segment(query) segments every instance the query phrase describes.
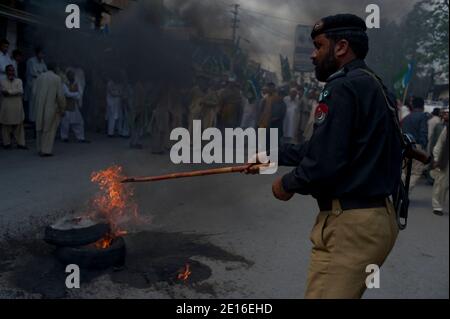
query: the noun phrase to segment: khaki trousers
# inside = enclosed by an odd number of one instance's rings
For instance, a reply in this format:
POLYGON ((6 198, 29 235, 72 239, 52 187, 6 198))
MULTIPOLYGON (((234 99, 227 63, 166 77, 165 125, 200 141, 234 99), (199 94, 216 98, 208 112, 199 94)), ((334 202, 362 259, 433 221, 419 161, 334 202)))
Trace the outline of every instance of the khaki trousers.
POLYGON ((2 135, 3 145, 7 146, 12 144, 11 138, 11 134, 13 134, 15 140, 16 140, 17 144, 21 146, 25 146, 25 132, 23 122, 22 124, 16 125, 2 125, 2 135))
POLYGON ((432 202, 433 210, 438 211, 443 211, 443 208, 446 203, 446 199, 448 198, 449 186, 449 173, 448 168, 444 171, 440 170, 441 169, 436 169, 432 171, 432 177, 434 178, 434 182, 432 194, 432 202))
POLYGON ((44 132, 45 131, 37 131, 37 137, 36 142, 37 150, 39 153, 48 154, 52 154, 53 150, 53 147, 55 139, 58 126, 60 122, 60 117, 59 117, 53 121, 49 130, 44 132))
MULTIPOLYGON (((417 160, 413 160, 411 174, 410 184, 409 191, 411 192, 415 187, 422 176, 425 169, 425 165, 417 160)), ((402 175, 402 178, 404 182, 406 179, 406 169, 405 169, 402 175)), ((423 151, 423 149, 420 145, 416 145, 417 149, 423 151)))
POLYGON ((352 299, 361 298, 366 288, 366 280, 370 273, 366 273, 366 266, 373 264, 381 267, 394 245, 399 231, 396 220, 396 215, 393 205, 388 200, 386 207, 378 208, 342 211, 339 201, 334 200, 332 211, 320 212, 310 237, 313 244, 305 298, 310 299, 352 299))
POLYGON ((422 163, 416 160, 413 160, 411 176, 410 185, 410 192, 415 187, 422 176, 425 168, 425 165, 422 163))

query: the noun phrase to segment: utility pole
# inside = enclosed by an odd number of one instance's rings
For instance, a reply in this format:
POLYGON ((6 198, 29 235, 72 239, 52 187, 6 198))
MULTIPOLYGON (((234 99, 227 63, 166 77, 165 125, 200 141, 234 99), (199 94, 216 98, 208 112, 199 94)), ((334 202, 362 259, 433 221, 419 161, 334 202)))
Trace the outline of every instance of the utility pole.
POLYGON ((239 27, 239 23, 240 21, 238 18, 239 13, 239 9, 240 5, 238 4, 236 4, 232 7, 234 7, 234 11, 231 11, 233 15, 232 26, 232 40, 234 45, 236 42, 237 31, 239 27))
POLYGON ((230 11, 233 15, 232 26, 232 38, 233 50, 231 60, 230 71, 233 75, 234 72, 236 55, 238 49, 239 43, 237 40, 237 31, 239 27, 239 23, 240 21, 238 18, 240 4, 236 4, 232 6, 234 7, 234 11, 230 11))

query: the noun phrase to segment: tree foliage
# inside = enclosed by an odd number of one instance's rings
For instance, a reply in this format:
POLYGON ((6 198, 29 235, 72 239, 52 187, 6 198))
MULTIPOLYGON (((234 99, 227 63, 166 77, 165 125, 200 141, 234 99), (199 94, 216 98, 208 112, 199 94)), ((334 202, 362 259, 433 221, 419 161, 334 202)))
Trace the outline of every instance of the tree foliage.
POLYGON ((435 74, 438 79, 448 82, 449 52, 449 37, 448 33, 449 29, 449 0, 422 0, 415 5, 405 22, 405 30, 409 35, 406 39, 406 52, 408 56, 416 61, 419 73, 423 75, 431 74, 435 74))
POLYGON ((411 94, 427 95, 435 82, 448 83, 449 60, 449 39, 448 35, 449 25, 449 0, 420 0, 406 16, 400 21, 391 22, 382 20, 380 29, 370 29, 369 34, 371 45, 368 61, 375 71, 383 77, 387 85, 392 88, 394 80, 410 61, 414 61, 416 67, 415 74, 412 80, 411 94))

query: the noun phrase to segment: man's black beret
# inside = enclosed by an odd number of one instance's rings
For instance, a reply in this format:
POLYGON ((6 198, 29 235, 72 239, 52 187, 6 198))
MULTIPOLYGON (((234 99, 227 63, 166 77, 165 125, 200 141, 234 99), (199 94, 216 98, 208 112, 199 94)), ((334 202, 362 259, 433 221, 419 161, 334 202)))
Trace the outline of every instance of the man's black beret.
POLYGON ((351 14, 337 14, 339 15, 330 16, 323 18, 318 22, 314 26, 311 35, 312 39, 321 34, 326 33, 336 33, 348 31, 358 32, 365 33, 367 28, 365 21, 359 17, 355 15, 351 14))

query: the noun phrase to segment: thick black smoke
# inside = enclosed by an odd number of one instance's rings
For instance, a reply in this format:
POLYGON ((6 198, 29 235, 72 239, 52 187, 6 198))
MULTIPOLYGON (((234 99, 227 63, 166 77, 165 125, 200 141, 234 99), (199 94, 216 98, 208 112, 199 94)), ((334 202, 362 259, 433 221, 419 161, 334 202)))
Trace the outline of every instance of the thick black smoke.
MULTIPOLYGON (((351 12, 364 17, 366 5, 374 3, 380 6, 382 19, 399 20, 409 12, 416 0, 342 0, 338 1, 330 0, 280 0, 276 1, 264 0, 248 0, 244 1, 224 0, 141 0, 131 1, 132 5, 122 12, 114 15, 111 36, 97 36, 88 35, 86 22, 80 32, 65 30, 56 31, 42 28, 34 38, 60 59, 69 61, 63 63, 81 63, 94 69, 103 68, 105 73, 125 69, 135 76, 187 81, 192 74, 192 45, 187 41, 183 41, 162 31, 159 26, 174 18, 180 18, 187 27, 192 28, 197 35, 206 37, 231 39, 232 4, 240 2, 238 35, 241 39, 241 44, 250 54, 250 58, 256 60, 272 70, 279 70, 279 53, 291 58, 294 51, 294 40, 295 28, 297 24, 311 25, 323 16, 344 12, 351 12), (158 5, 164 2, 164 9, 158 5)), ((62 3, 66 1, 54 1, 54 9, 39 13, 46 16, 46 21, 54 21, 53 29, 61 29, 65 16, 62 3)))
POLYGON ((279 66, 279 53, 285 55, 292 59, 294 48, 295 29, 297 24, 312 25, 322 17, 339 13, 353 13, 363 17, 367 16, 366 7, 370 4, 377 4, 380 8, 382 21, 400 21, 413 7, 417 0, 319 0, 247 0, 243 1, 229 0, 166 0, 165 4, 177 12, 206 36, 227 38, 231 38, 231 27, 233 4, 240 4, 238 36, 242 37, 241 45, 251 54, 251 58, 255 59, 269 69, 278 70, 279 66))
POLYGON ((125 10, 114 14, 112 26, 109 34, 102 34, 98 31, 92 31, 85 18, 82 22, 81 30, 70 30, 65 28, 64 22, 66 15, 61 6, 49 7, 39 13, 47 24, 37 28, 34 34, 34 45, 44 47, 47 54, 47 61, 55 62, 63 66, 75 65, 83 67, 86 71, 100 73, 113 78, 118 78, 125 70, 130 80, 139 80, 165 82, 178 82, 189 81, 192 77, 192 47, 189 42, 163 30, 162 25, 164 25, 162 8, 155 5, 156 1, 134 2, 125 10))

